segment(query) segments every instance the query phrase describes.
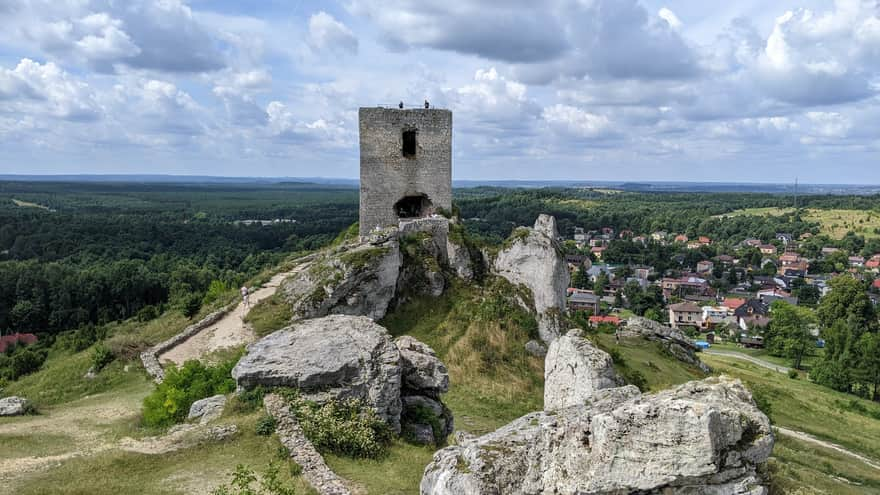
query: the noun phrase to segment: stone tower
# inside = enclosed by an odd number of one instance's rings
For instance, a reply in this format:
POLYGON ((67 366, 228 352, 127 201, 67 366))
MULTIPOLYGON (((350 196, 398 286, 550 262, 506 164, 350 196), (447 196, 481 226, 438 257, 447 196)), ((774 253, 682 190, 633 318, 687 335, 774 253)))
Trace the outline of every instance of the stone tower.
POLYGON ((452 114, 450 110, 432 109, 403 109, 371 107, 359 109, 360 173, 360 235, 366 235, 376 227, 397 226, 400 219, 431 216, 439 208, 451 211, 451 166, 452 114))

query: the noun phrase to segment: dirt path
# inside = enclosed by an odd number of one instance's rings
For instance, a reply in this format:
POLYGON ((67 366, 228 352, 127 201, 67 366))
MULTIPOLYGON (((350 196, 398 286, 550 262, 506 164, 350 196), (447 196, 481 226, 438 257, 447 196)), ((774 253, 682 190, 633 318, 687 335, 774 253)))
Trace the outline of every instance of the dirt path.
POLYGON ((248 308, 241 301, 235 308, 214 324, 206 328, 170 350, 159 356, 160 363, 172 362, 179 366, 188 360, 197 359, 204 355, 217 350, 249 343, 257 339, 253 331, 243 320, 251 308, 260 301, 274 294, 284 279, 308 267, 310 263, 306 262, 298 265, 292 270, 276 274, 265 284, 255 291, 251 293, 248 308))
POLYGON ((130 420, 138 415, 141 401, 145 392, 136 391, 123 394, 100 394, 76 401, 70 406, 49 409, 40 415, 9 418, 0 424, 0 435, 19 435, 25 432, 30 439, 46 436, 65 440, 57 451, 50 454, 38 456, 10 457, 0 456, 0 485, 4 485, 34 472, 58 465, 67 460, 77 457, 94 455, 116 447, 111 432, 113 424, 130 420))
POLYGON ((780 434, 794 438, 801 441, 814 444, 843 454, 852 457, 877 470, 880 471, 880 464, 866 457, 851 451, 839 445, 816 438, 806 433, 788 429, 783 427, 773 426, 780 434))
POLYGON ((747 361, 759 366, 782 373, 788 373, 791 369, 791 368, 769 362, 741 353, 733 351, 727 351, 707 350, 705 351, 701 351, 709 355, 728 357, 747 361))

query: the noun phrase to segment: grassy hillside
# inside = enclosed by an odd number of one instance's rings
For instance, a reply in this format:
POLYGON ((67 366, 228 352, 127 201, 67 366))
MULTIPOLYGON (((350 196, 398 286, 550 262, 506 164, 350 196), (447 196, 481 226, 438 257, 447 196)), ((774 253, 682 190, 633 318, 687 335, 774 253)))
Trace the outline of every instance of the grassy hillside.
MULTIPOLYGON (((846 233, 852 231, 867 238, 880 237, 877 231, 880 227, 880 214, 870 210, 840 209, 818 209, 812 208, 804 211, 803 217, 805 221, 819 223, 821 233, 833 238, 840 239, 844 237, 846 233)), ((780 216, 794 212, 794 208, 785 208, 768 207, 764 208, 749 208, 737 210, 717 216, 729 217, 750 216, 780 216)))
MULTIPOLYGON (((771 421, 776 425, 807 433, 817 438, 837 444, 869 458, 880 460, 880 408, 877 404, 814 384, 803 378, 791 379, 787 375, 766 369, 750 363, 723 356, 703 355, 702 359, 718 372, 741 379, 753 392, 757 401, 769 404, 771 421)), ((791 493, 800 487, 803 493, 880 493, 880 472, 848 456, 777 434, 777 444, 774 450, 774 460, 771 465, 775 478, 776 493, 791 493)))

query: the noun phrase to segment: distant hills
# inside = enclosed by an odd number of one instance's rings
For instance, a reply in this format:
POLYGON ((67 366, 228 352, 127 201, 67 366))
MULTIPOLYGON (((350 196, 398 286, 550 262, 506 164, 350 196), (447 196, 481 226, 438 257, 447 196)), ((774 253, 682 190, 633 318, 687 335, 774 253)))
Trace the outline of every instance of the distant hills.
MULTIPOLYGON (((486 186, 509 188, 541 188, 546 187, 615 189, 636 192, 727 192, 789 194, 794 192, 794 184, 768 183, 759 183, 663 181, 655 182, 552 180, 453 180, 453 187, 466 188, 486 186)), ((186 175, 126 174, 98 175, 100 174, 27 175, 0 174, 0 181, 82 182, 154 183, 171 184, 265 184, 304 183, 339 186, 358 187, 358 179, 311 177, 231 177, 186 175)), ((798 194, 854 194, 859 195, 880 194, 880 184, 799 184, 797 190, 798 194)))

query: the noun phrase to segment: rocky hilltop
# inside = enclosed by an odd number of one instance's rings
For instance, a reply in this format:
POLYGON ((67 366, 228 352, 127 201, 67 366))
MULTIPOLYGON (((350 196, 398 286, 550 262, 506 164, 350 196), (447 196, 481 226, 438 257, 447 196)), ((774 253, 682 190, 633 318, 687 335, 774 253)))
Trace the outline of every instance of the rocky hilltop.
MULTIPOLYGON (((232 373, 241 390, 259 386, 296 388, 305 399, 319 403, 342 399, 357 399, 377 413, 394 431, 417 443, 443 445, 453 429, 453 415, 441 399, 450 387, 448 370, 429 346, 407 335, 394 339, 376 320, 416 296, 441 296, 455 279, 481 284, 487 276, 503 278, 512 285, 509 296, 534 316, 542 343, 531 341, 523 351, 544 357, 544 407, 482 437, 461 436, 457 444, 438 451, 423 473, 421 494, 620 494, 624 493, 765 494, 760 468, 772 450, 773 438, 769 422, 741 383, 723 377, 691 382, 668 391, 645 396, 616 372, 612 358, 583 337, 580 330, 565 331, 565 292, 570 280, 553 218, 542 214, 532 227, 518 227, 500 249, 480 251, 468 244, 456 222, 439 217, 409 221, 318 253, 307 269, 300 270, 280 286, 293 312, 292 324, 250 345, 232 373)), ((672 330, 644 319, 631 319, 623 333, 657 341, 683 361, 699 366, 691 341, 672 330)), ((313 479, 325 479, 329 470, 305 439, 292 433, 287 445, 304 445, 304 450, 291 453, 317 467, 313 479)))
POLYGON ((759 469, 773 450, 773 436, 768 418, 758 410, 748 391, 740 382, 723 377, 695 381, 654 395, 642 395, 635 387, 623 385, 611 366, 610 356, 590 345, 575 329, 552 343, 547 355, 544 411, 528 414, 487 435, 466 440, 438 451, 425 471, 421 484, 422 495, 517 494, 616 494, 631 493, 764 495, 766 491, 759 469))

